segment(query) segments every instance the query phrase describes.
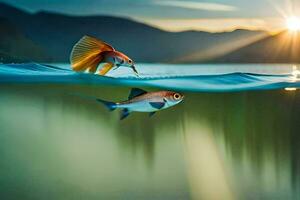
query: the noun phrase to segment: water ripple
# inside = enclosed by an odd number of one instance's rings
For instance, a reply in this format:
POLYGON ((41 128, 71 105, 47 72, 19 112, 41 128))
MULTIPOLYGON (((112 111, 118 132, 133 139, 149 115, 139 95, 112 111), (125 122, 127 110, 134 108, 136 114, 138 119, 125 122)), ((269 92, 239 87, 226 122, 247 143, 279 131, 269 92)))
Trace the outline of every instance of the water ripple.
POLYGON ((181 91, 204 92, 223 92, 234 91, 257 90, 282 89, 287 88, 300 88, 300 81, 292 73, 288 74, 267 74, 245 73, 240 72, 223 74, 195 75, 185 75, 145 74, 141 73, 141 77, 135 77, 131 76, 127 77, 105 77, 91 74, 79 73, 74 73, 71 69, 33 63, 28 63, 24 64, 0 64, 0 83, 47 83, 76 84, 87 84, 110 85, 114 85, 136 87, 153 87, 181 91))

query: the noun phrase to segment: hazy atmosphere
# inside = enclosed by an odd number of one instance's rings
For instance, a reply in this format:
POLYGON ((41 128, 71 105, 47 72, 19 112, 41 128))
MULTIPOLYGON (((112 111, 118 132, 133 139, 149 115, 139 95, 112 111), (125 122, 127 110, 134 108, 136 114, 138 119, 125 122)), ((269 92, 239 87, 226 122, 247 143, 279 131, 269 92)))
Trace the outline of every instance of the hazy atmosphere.
POLYGON ((164 29, 174 31, 192 29, 199 30, 218 31, 230 30, 238 28, 260 29, 272 31, 284 28, 285 17, 295 15, 300 7, 300 2, 296 0, 254 0, 250 1, 246 0, 215 0, 211 1, 193 0, 189 1, 177 0, 114 0, 91 0, 87 1, 75 0, 68 0, 64 1, 58 0, 0 0, 0 2, 4 2, 25 10, 31 12, 47 11, 56 12, 74 15, 103 15, 127 17, 154 25, 164 29))

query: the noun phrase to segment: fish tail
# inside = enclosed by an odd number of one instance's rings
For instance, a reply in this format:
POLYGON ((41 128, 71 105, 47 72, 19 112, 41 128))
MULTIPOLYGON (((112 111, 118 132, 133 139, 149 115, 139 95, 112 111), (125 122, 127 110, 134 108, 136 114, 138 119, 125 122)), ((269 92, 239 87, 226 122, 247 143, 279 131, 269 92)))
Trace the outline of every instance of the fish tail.
POLYGON ((104 58, 102 52, 114 50, 112 47, 98 39, 88 36, 84 36, 75 44, 73 48, 70 56, 70 60, 72 67, 73 71, 83 71, 87 70, 92 73, 94 73, 97 69, 98 65, 102 62, 104 58))
POLYGON ((113 102, 106 101, 101 99, 96 99, 96 100, 104 105, 111 111, 115 110, 117 108, 117 104, 113 102))

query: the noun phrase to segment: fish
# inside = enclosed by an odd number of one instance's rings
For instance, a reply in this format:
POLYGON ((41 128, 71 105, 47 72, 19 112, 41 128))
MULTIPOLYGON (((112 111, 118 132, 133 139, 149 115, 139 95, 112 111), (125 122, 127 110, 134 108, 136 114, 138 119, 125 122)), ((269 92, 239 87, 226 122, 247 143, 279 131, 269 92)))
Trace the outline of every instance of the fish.
POLYGON ((156 112, 173 106, 179 103, 184 100, 184 95, 176 92, 170 91, 166 91, 148 92, 142 89, 136 88, 132 88, 132 89, 127 100, 120 102, 116 102, 118 103, 103 100, 98 98, 96 100, 104 105, 111 111, 118 109, 122 109, 120 115, 120 120, 122 120, 129 116, 130 112, 149 112, 149 116, 153 116, 156 112))
POLYGON ((126 55, 121 52, 117 51, 110 45, 100 40, 90 36, 85 35, 76 43, 72 49, 70 57, 70 61, 73 71, 86 71, 90 73, 96 73, 99 65, 103 63, 103 67, 99 70, 98 74, 103 76, 107 73, 114 67, 118 68, 119 66, 128 67, 132 69, 137 76, 138 73, 135 67, 133 60, 126 55))

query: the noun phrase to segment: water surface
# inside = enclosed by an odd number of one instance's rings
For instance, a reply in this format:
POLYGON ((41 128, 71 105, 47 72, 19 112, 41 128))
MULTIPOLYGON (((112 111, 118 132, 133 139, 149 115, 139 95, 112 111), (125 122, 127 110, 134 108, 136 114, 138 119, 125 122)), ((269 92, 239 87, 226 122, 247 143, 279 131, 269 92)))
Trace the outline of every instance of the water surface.
POLYGON ((173 90, 197 92, 223 92, 236 91, 263 90, 293 88, 298 88, 300 85, 300 72, 297 65, 180 65, 146 64, 137 64, 140 75, 138 77, 132 74, 129 68, 121 67, 116 70, 111 70, 105 77, 86 73, 76 73, 71 70, 69 64, 44 65, 33 63, 25 64, 12 64, 8 65, 0 64, 0 83, 43 83, 84 84, 109 85, 139 87, 153 87, 173 90))

